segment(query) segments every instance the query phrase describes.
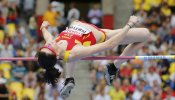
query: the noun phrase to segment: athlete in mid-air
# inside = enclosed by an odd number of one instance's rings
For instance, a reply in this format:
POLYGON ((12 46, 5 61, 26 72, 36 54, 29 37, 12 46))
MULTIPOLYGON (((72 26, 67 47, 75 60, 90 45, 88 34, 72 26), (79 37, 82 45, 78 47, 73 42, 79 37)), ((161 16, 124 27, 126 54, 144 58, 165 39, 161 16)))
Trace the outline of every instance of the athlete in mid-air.
MULTIPOLYGON (((76 85, 75 84, 73 76, 75 64, 75 62, 81 59, 82 58, 92 55, 92 54, 112 49, 117 46, 120 45, 125 44, 129 44, 124 50, 121 55, 122 56, 127 56, 132 55, 137 52, 137 50, 143 46, 145 41, 149 40, 150 34, 150 33, 148 29, 144 28, 133 28, 138 21, 138 17, 132 15, 129 19, 128 23, 121 29, 112 30, 106 29, 101 29, 91 24, 77 20, 72 22, 70 25, 55 38, 48 32, 47 28, 50 24, 46 21, 43 22, 40 28, 43 34, 43 35, 45 42, 44 46, 40 48, 40 49, 37 54, 38 62, 42 68, 46 69, 45 76, 46 82, 50 83, 54 85, 57 81, 58 77, 59 79, 60 74, 59 70, 54 67, 57 61, 57 59, 63 59, 66 64, 66 79, 63 87, 60 93, 63 98, 68 97, 72 88, 76 85)), ((118 68, 122 63, 126 61, 127 60, 114 60, 113 63, 108 64, 106 68, 105 77, 108 85, 109 84, 110 85, 113 80, 115 75, 117 74, 118 68)))

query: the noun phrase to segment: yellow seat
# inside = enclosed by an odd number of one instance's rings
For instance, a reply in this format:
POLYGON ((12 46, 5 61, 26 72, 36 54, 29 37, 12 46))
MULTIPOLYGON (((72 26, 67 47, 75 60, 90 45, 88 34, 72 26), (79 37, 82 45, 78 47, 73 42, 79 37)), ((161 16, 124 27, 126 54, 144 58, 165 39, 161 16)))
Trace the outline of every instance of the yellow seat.
POLYGON ((13 82, 11 83, 10 83, 9 87, 10 91, 15 92, 17 94, 17 98, 20 100, 22 96, 21 93, 22 95, 23 85, 21 82, 13 82))
POLYGON ((169 72, 171 76, 174 72, 175 74, 175 62, 173 62, 170 64, 169 71, 169 72))
POLYGON ((175 7, 175 1, 173 0, 166 0, 168 5, 172 7, 175 7))
POLYGON ((33 98, 34 96, 35 90, 31 88, 24 88, 22 92, 22 97, 26 96, 30 98, 31 100, 35 99, 33 98))
POLYGON ((172 12, 171 13, 171 9, 163 7, 161 7, 161 11, 163 14, 163 15, 167 16, 171 16, 172 12))
POLYGON ((140 9, 141 7, 142 0, 135 0, 133 1, 134 5, 134 10, 136 10, 136 11, 140 9))
POLYGON ((169 75, 167 73, 166 75, 162 75, 161 77, 163 81, 167 81, 169 79, 169 75))
POLYGON ((0 30, 0 43, 2 43, 4 39, 4 31, 0 30))
POLYGON ((3 72, 3 74, 6 79, 10 79, 11 77, 10 71, 11 69, 11 65, 8 63, 1 63, 0 66, 0 70, 4 71, 3 72))
POLYGON ((8 29, 7 33, 8 31, 8 36, 13 37, 15 32, 16 32, 16 28, 14 23, 11 23, 7 24, 7 31, 8 29))

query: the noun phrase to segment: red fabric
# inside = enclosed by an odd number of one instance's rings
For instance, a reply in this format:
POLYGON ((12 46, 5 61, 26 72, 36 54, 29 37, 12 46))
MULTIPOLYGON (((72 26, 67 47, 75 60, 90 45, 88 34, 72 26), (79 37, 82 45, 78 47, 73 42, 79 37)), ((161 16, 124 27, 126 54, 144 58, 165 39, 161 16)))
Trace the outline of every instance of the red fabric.
MULTIPOLYGON (((87 33, 89 34, 77 35, 79 34, 75 32, 77 31, 70 30, 68 29, 66 30, 65 30, 59 34, 60 35, 56 38, 56 42, 58 42, 60 40, 66 40, 68 43, 67 50, 71 50, 77 43, 76 40, 77 40, 83 44, 85 42, 90 42, 90 45, 92 45, 96 44, 96 39, 93 34, 92 32, 87 33)), ((104 34, 104 31, 103 31, 94 25, 93 24, 89 24, 85 22, 81 21, 78 21, 92 26, 98 30, 103 32, 104 34)))
POLYGON ((123 77, 131 77, 132 70, 130 69, 132 68, 123 67, 125 68, 121 68, 120 71, 120 76, 123 77))
POLYGON ((0 25, 4 25, 5 23, 5 19, 2 17, 0 17, 0 25))
POLYGON ((96 40, 92 32, 88 33, 89 34, 84 34, 81 36, 74 34, 68 33, 65 31, 63 31, 63 33, 62 31, 56 39, 56 43, 57 42, 61 40, 66 40, 68 43, 67 50, 70 50, 77 44, 76 41, 77 40, 83 44, 85 41, 89 41, 92 43, 89 45, 92 45, 96 43, 96 40), (84 38, 86 39, 83 39, 84 38))
POLYGON ((134 92, 135 90, 135 89, 134 85, 130 85, 129 88, 129 92, 134 92))
POLYGON ((163 99, 165 99, 167 94, 165 93, 167 92, 163 91, 161 97, 163 99))
MULTIPOLYGON (((38 16, 36 17, 37 25, 37 26, 41 26, 41 25, 43 21, 43 16, 38 16)), ((38 27, 37 30, 37 34, 38 40, 41 36, 42 38, 42 32, 40 31, 40 27, 38 27)))
POLYGON ((114 29, 114 19, 113 15, 104 15, 102 19, 103 27, 103 28, 110 29, 114 29))
MULTIPOLYGON (((166 99, 168 94, 166 93, 168 92, 163 91, 161 97, 162 99, 166 99)), ((175 97, 175 91, 172 91, 171 96, 175 97)))
POLYGON ((126 86, 124 85, 123 84, 122 89, 124 92, 134 92, 135 88, 133 85, 126 86))
POLYGON ((173 28, 171 32, 174 37, 175 35, 175 28, 173 28))

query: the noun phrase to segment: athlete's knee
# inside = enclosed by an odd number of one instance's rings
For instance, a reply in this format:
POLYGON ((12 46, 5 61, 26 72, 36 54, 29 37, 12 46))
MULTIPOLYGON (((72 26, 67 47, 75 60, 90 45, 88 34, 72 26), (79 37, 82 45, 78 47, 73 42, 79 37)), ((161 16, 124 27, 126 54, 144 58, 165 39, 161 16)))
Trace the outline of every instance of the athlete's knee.
POLYGON ((141 28, 141 30, 142 34, 141 34, 144 38, 143 42, 144 41, 146 41, 150 40, 151 34, 149 30, 150 29, 145 28, 141 28))

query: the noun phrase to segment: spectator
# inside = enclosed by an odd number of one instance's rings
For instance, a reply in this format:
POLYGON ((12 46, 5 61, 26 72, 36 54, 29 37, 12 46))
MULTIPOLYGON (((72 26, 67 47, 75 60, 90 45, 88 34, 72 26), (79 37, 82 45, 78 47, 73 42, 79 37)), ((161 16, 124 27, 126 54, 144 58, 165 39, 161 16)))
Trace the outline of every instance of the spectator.
POLYGON ((122 65, 120 69, 120 77, 123 78, 130 78, 132 73, 132 69, 130 65, 128 64, 124 64, 126 65, 122 65))
POLYGON ((167 33, 163 38, 163 41, 165 41, 169 44, 168 45, 172 46, 175 41, 175 35, 174 37, 171 33, 167 33))
POLYGON ((16 65, 11 69, 11 71, 13 78, 12 80, 22 82, 24 76, 27 72, 26 68, 24 67, 26 66, 24 66, 22 61, 17 61, 16 65))
POLYGON ((171 100, 175 99, 175 94, 169 86, 167 86, 163 89, 165 90, 162 92, 162 99, 165 100, 171 100))
POLYGON ((23 7, 25 19, 28 25, 29 21, 29 18, 34 14, 35 10, 35 5, 36 1, 34 0, 24 0, 23 3, 23 7))
POLYGON ((89 22, 99 27, 101 27, 101 24, 102 12, 99 7, 99 5, 95 4, 93 4, 92 8, 90 8, 88 12, 88 16, 89 22))
POLYGON ((146 12, 142 9, 140 9, 136 14, 139 18, 140 19, 139 24, 143 25, 144 24, 147 17, 148 16, 146 12))
POLYGON ((24 100, 29 100, 31 99, 27 96, 25 96, 21 99, 24 100))
POLYGON ((37 28, 36 15, 34 14, 30 17, 29 22, 29 26, 30 36, 35 39, 37 38, 37 28))
POLYGON ((18 16, 16 8, 16 4, 13 2, 9 5, 8 10, 7 21, 7 25, 9 23, 13 23, 17 25, 18 23, 18 16))
POLYGON ((3 15, 2 16, 2 11, 0 9, 0 30, 4 30, 5 23, 5 19, 3 15))
POLYGON ((69 25, 72 21, 76 20, 79 20, 80 18, 80 11, 76 8, 76 4, 75 3, 71 3, 70 5, 70 9, 69 9, 67 18, 69 25))
POLYGON ((111 96, 111 100, 125 100, 126 99, 126 95, 122 89, 121 88, 121 82, 118 78, 117 80, 114 80, 112 84, 113 84, 113 88, 110 90, 109 91, 109 95, 111 96))
POLYGON ((144 92, 144 93, 141 98, 140 100, 152 100, 150 92, 144 92))
POLYGON ((171 31, 170 26, 166 21, 163 21, 161 27, 158 28, 157 34, 162 38, 168 33, 170 33, 170 29, 171 31))
POLYGON ((24 86, 27 88, 35 88, 36 84, 36 75, 31 69, 24 77, 24 86))
POLYGON ((135 86, 131 84, 130 83, 128 78, 125 78, 123 81, 123 83, 121 87, 122 89, 126 94, 127 96, 129 93, 133 93, 135 89, 135 86))
POLYGON ((16 92, 12 92, 11 96, 11 100, 18 100, 16 92))
POLYGON ((137 80, 136 89, 133 94, 132 96, 132 100, 140 100, 144 93, 143 88, 144 90, 144 86, 143 82, 139 81, 138 82, 137 80))
POLYGON ((28 38, 24 35, 22 33, 21 34, 19 30, 17 30, 17 34, 18 35, 14 36, 13 41, 13 47, 16 49, 25 50, 25 49, 28 45, 28 38))
POLYGON ((43 20, 48 21, 50 25, 48 28, 48 30, 51 34, 56 33, 58 33, 57 27, 57 23, 58 15, 57 13, 54 9, 53 10, 51 5, 49 5, 47 10, 44 14, 43 16, 43 20))
POLYGON ((0 57, 13 57, 14 56, 13 53, 13 46, 9 43, 9 39, 6 37, 5 37, 3 45, 1 46, 0 57))
POLYGON ((153 87, 153 82, 156 81, 158 82, 158 85, 161 85, 162 82, 159 74, 156 72, 156 68, 153 66, 151 66, 148 71, 150 71, 146 74, 146 78, 150 86, 153 87))
POLYGON ((104 86, 102 86, 98 85, 96 88, 96 95, 95 95, 93 100, 111 100, 110 96, 107 94, 105 92, 104 86))
POLYGON ((171 22, 171 27, 175 28, 175 12, 174 12, 171 17, 171 21, 170 24, 171 22))
POLYGON ((10 100, 8 99, 9 95, 9 91, 6 85, 7 80, 3 77, 3 73, 4 72, 0 71, 0 99, 3 100, 10 100))
POLYGON ((158 83, 156 79, 155 81, 154 79, 153 84, 152 90, 155 96, 160 95, 162 93, 162 89, 160 85, 158 83))

